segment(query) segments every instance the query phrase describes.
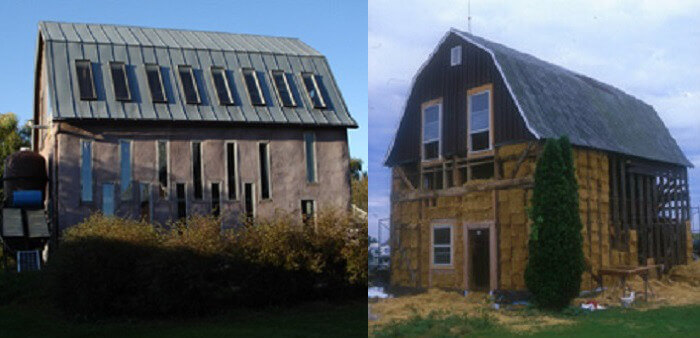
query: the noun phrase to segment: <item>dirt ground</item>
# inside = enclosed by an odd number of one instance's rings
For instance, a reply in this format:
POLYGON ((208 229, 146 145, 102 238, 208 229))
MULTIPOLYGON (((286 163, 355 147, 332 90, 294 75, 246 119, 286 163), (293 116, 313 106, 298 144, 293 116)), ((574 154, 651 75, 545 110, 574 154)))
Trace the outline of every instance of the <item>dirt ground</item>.
MULTIPOLYGON (((449 292, 430 288, 427 292, 416 295, 391 298, 370 301, 369 309, 372 320, 368 323, 370 332, 391 322, 405 320, 417 316, 425 316, 431 313, 444 315, 463 314, 470 316, 490 315, 501 324, 510 330, 516 332, 531 331, 555 325, 567 325, 575 321, 526 311, 514 311, 507 309, 495 309, 487 294, 481 293, 471 293, 466 297, 456 292, 449 292)), ((644 284, 641 278, 637 277, 627 282, 627 286, 636 292, 636 300, 632 307, 642 310, 667 306, 676 306, 694 304, 700 304, 700 261, 696 261, 691 264, 672 268, 670 272, 659 278, 650 278, 649 285, 654 294, 647 302, 643 301, 644 284)), ((577 306, 588 301, 593 300, 607 307, 621 306, 620 298, 621 294, 621 288, 611 288, 596 297, 574 299, 573 303, 577 306)))

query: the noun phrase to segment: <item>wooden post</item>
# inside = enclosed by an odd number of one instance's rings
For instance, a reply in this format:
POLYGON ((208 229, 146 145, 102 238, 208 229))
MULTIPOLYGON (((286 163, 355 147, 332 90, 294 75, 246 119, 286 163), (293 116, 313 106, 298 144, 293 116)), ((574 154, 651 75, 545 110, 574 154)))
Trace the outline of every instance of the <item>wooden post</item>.
POLYGON ((619 222, 620 218, 620 207, 618 191, 618 175, 619 173, 617 169, 618 165, 618 157, 614 155, 611 155, 610 160, 610 166, 611 166, 609 171, 610 175, 610 190, 612 194, 612 200, 610 201, 612 206, 611 210, 612 210, 611 214, 612 224, 614 229, 613 236, 613 243, 611 243, 611 246, 617 248, 619 245, 619 238, 621 231, 619 222))
POLYGON ((629 229, 628 219, 627 212, 627 203, 625 177, 625 166, 624 159, 621 158, 619 172, 620 170, 620 176, 621 190, 620 188, 621 196, 621 204, 622 216, 621 220, 622 226, 622 230, 621 239, 622 243, 627 243, 627 237, 629 229))

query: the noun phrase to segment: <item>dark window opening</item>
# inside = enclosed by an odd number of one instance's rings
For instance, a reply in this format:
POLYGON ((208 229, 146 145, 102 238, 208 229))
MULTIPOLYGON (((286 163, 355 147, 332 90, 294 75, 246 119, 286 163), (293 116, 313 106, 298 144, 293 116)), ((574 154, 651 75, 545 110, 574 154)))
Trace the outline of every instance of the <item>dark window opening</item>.
POLYGON ((226 146, 227 173, 228 195, 228 199, 235 200, 237 197, 237 191, 236 168, 236 155, 235 150, 236 148, 234 143, 227 143, 226 146))
POLYGON ((477 133, 470 135, 471 139, 471 151, 475 151, 486 150, 490 148, 489 131, 485 131, 477 133))
POLYGON ((202 199, 202 173, 201 150, 201 142, 192 142, 192 154, 193 172, 194 198, 198 200, 202 199))
POLYGON ((254 210, 255 206, 254 205, 255 201, 254 192, 254 185, 251 183, 244 183, 244 200, 245 214, 248 221, 252 221, 254 218, 254 210))
POLYGON ((110 68, 111 72, 114 91, 115 99, 121 101, 130 101, 131 99, 130 90, 127 77, 125 68, 125 64, 121 62, 110 62, 110 68))
POLYGON ((140 219, 150 222, 151 220, 151 194, 150 185, 147 183, 139 183, 139 191, 140 213, 140 219))
POLYGON ((289 82, 286 75, 283 71, 273 71, 272 73, 273 81, 279 97, 284 107, 295 107, 296 103, 292 94, 289 82))
POLYGON ((166 103, 167 99, 165 93, 162 78, 161 70, 159 66, 155 64, 146 64, 146 71, 149 88, 151 93, 152 101, 155 103, 166 103))
POLYGON ((75 60, 76 70, 80 96, 81 100, 96 100, 97 98, 92 70, 91 60, 75 60))
POLYGON ((168 181, 168 165, 167 158, 168 160, 167 151, 167 141, 158 141, 158 147, 157 151, 158 161, 158 178, 160 185, 160 195, 161 197, 165 196, 165 192, 167 191, 168 181))
POLYGON ((261 176, 261 199, 270 199, 270 179, 269 156, 269 144, 265 143, 260 143, 259 146, 260 178, 261 176))
POLYGON ((326 102, 321 91, 321 86, 320 82, 318 78, 315 74, 305 73, 302 76, 305 87, 310 100, 312 101, 314 108, 321 109, 326 108, 326 102))
POLYGON ((187 104, 200 104, 200 97, 198 91, 196 80, 193 73, 192 67, 188 65, 178 65, 178 71, 183 91, 185 95, 185 99, 187 104))
POLYGON ((460 184, 464 185, 467 181, 468 183, 468 167, 465 166, 460 168, 459 169, 460 184))
POLYGON ((425 160, 436 159, 439 157, 439 141, 432 141, 434 142, 426 143, 424 145, 424 158, 425 160))
POLYGON ((212 183, 211 186, 211 211, 212 215, 216 217, 220 216, 220 187, 219 183, 212 183))
POLYGON ((225 69, 221 67, 212 67, 211 69, 213 82, 219 101, 220 105, 233 105, 233 101, 227 74, 225 69))
POLYGON ((442 171, 435 171, 433 172, 427 172, 423 174, 423 189, 428 190, 439 190, 443 188, 443 182, 442 171))
POLYGON ((177 215, 178 219, 183 219, 187 217, 187 208, 185 183, 176 183, 176 193, 177 211, 177 215))
POLYGON ((315 223, 315 218, 314 201, 312 200, 302 200, 301 202, 301 206, 302 220, 305 225, 309 226, 313 226, 315 223))
POLYGON ((257 105, 261 106, 265 105, 265 100, 262 92, 257 74, 254 69, 243 69, 243 73, 246 86, 252 105, 257 105))
POLYGON ((492 162, 474 165, 471 166, 471 179, 490 179, 494 177, 494 165, 495 164, 492 162))
POLYGON ((316 174, 315 151, 315 134, 311 132, 306 132, 308 133, 304 133, 305 147, 306 162, 307 180, 308 183, 316 182, 316 174))

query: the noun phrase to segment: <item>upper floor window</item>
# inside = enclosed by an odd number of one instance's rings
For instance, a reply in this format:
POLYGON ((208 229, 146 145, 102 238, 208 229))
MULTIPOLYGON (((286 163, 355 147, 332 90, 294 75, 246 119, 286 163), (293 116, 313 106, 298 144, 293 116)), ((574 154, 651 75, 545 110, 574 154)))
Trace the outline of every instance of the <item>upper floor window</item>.
POLYGON ((214 88, 215 88, 220 105, 231 105, 234 103, 229 84, 229 80, 225 68, 213 66, 211 69, 212 76, 214 88))
POLYGON ((461 64, 462 60, 462 47, 460 46, 456 46, 452 48, 451 49, 450 58, 450 62, 451 66, 456 66, 461 64))
POLYGON ((91 202, 93 193, 92 188, 92 142, 88 140, 81 140, 80 144, 81 146, 80 180, 81 186, 81 201, 86 202, 91 202))
POLYGON ((296 105, 286 74, 280 70, 273 70, 272 73, 272 78, 279 98, 281 102, 284 107, 295 107, 296 105))
POLYGON ((442 106, 441 102, 436 104, 432 104, 424 107, 423 112, 422 158, 424 161, 438 159, 441 153, 441 122, 442 106))
POLYGON ((191 66, 187 65, 178 65, 178 71, 182 88, 185 95, 185 99, 187 104, 200 104, 200 98, 197 86, 196 78, 194 76, 193 71, 191 66))
POLYGON ((120 186, 121 198, 127 200, 131 198, 132 190, 131 192, 132 182, 132 145, 131 141, 127 140, 120 140, 119 143, 120 171, 120 186))
POLYGON ((119 101, 130 101, 131 99, 130 90, 126 73, 126 68, 124 62, 110 62, 110 68, 112 79, 113 86, 114 90, 115 99, 119 101))
POLYGON ((96 100, 97 98, 92 70, 91 61, 89 60, 75 60, 76 70, 76 74, 79 87, 80 99, 83 100, 96 100))
POLYGON ((252 104, 261 106, 265 105, 265 99, 261 89, 259 80, 257 74, 257 72, 253 69, 246 68, 242 70, 248 94, 252 104))
POLYGON ((469 152, 475 152, 492 149, 491 140, 491 97, 491 89, 483 89, 483 90, 471 92, 468 96, 468 101, 469 145, 469 152))
POLYGON ((162 77, 160 66, 153 64, 146 64, 145 66, 149 88, 151 93, 152 101, 155 103, 166 103, 167 99, 165 94, 162 77))
POLYGON ((309 73, 303 73, 302 76, 306 91, 310 99, 313 104, 314 108, 322 109, 328 107, 322 93, 321 89, 321 85, 318 78, 315 74, 309 73))

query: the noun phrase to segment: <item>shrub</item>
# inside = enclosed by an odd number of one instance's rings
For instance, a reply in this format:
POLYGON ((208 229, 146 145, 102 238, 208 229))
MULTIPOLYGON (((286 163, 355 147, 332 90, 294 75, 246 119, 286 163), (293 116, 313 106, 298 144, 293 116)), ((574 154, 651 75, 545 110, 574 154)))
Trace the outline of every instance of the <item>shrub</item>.
POLYGON ((240 306, 262 306, 293 303, 303 300, 364 297, 362 290, 366 284, 366 250, 361 242, 366 232, 367 223, 358 221, 341 214, 328 212, 318 216, 316 229, 291 222, 288 215, 281 214, 276 217, 222 232, 219 218, 198 216, 162 228, 144 223, 95 215, 66 232, 60 247, 48 264, 49 286, 56 304, 66 312, 89 316, 184 316, 201 315, 240 306))
POLYGON ((529 241, 529 256, 525 274, 526 285, 533 295, 534 302, 538 307, 559 310, 565 307, 579 294, 581 277, 585 264, 582 248, 581 225, 578 204, 578 188, 576 182, 571 147, 568 139, 562 138, 558 140, 547 140, 542 155, 538 160, 535 175, 535 184, 530 212, 530 217, 533 223, 529 241))

